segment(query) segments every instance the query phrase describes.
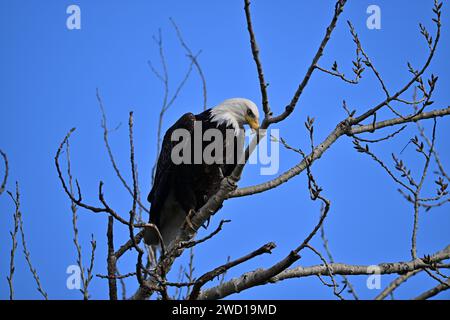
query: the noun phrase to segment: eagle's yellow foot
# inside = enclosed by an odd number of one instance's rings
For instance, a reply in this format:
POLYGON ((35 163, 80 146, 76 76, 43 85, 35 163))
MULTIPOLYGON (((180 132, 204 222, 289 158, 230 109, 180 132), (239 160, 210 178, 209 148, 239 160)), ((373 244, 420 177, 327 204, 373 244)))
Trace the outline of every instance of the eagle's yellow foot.
POLYGON ((195 231, 195 229, 191 221, 191 218, 195 215, 195 211, 191 209, 186 217, 185 222, 185 224, 189 226, 191 229, 195 231))

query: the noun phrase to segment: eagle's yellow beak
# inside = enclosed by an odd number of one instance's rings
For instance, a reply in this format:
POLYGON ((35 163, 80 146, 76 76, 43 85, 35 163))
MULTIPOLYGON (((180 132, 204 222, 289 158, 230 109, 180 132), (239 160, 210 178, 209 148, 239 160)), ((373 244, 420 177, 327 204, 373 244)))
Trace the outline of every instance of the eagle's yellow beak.
POLYGON ((252 117, 246 116, 245 118, 249 126, 251 127, 252 131, 256 132, 259 128, 259 124, 258 120, 252 117))

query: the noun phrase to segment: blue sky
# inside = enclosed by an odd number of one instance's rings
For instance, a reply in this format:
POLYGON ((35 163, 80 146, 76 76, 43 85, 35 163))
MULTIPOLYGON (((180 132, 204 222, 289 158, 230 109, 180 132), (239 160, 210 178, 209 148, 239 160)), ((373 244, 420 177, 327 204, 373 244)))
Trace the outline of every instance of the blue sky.
MULTIPOLYGON (((249 44, 242 1, 81 1, 48 1, 0 0, 0 9, 0 148, 8 154, 11 168, 8 190, 13 190, 15 180, 20 182, 23 215, 29 249, 43 285, 52 299, 80 299, 80 292, 66 289, 66 268, 77 262, 72 237, 70 204, 60 185, 53 162, 57 147, 70 127, 78 128, 71 139, 73 175, 79 180, 86 202, 97 203, 98 181, 105 181, 105 195, 112 206, 126 216, 132 201, 117 179, 109 163, 102 139, 101 117, 95 95, 96 88, 100 88, 111 128, 123 124, 110 138, 118 163, 126 178, 130 179, 126 125, 129 111, 134 110, 136 155, 142 192, 145 196, 150 189, 150 174, 155 156, 156 129, 163 93, 161 84, 150 71, 147 61, 151 60, 159 68, 158 49, 152 39, 161 27, 170 76, 172 92, 188 68, 189 62, 168 19, 175 18, 193 52, 203 51, 199 58, 207 80, 209 107, 231 97, 246 97, 260 104, 259 86, 249 44), (73 3, 81 7, 82 30, 68 30, 66 8, 73 3)), ((413 210, 396 191, 397 187, 373 161, 353 150, 351 139, 343 137, 312 168, 332 206, 325 226, 335 261, 362 264, 409 260, 413 210)), ((302 241, 317 221, 320 205, 310 201, 303 173, 277 189, 247 198, 229 200, 211 222, 213 228, 222 218, 232 220, 217 237, 196 248, 196 276, 226 261, 227 257, 237 258, 272 240, 279 246, 271 255, 261 256, 230 271, 227 279, 258 267, 270 266, 302 241)), ((398 89, 408 79, 407 60, 417 67, 426 59, 427 48, 417 25, 421 21, 432 31, 432 1, 350 0, 320 63, 327 68, 337 59, 341 70, 350 76, 354 47, 345 20, 351 20, 359 34, 363 45, 392 91, 398 89), (382 30, 368 30, 366 8, 371 4, 380 5, 382 15, 382 30)), ((334 1, 252 1, 253 20, 269 87, 269 97, 274 113, 279 113, 290 100, 317 48, 333 12, 334 1)), ((316 141, 321 141, 345 115, 341 107, 342 99, 360 112, 382 100, 384 95, 375 79, 367 69, 359 86, 351 86, 318 71, 314 74, 292 117, 278 126, 281 135, 292 145, 307 149, 308 142, 303 123, 308 115, 316 118, 316 141)), ((250 289, 232 298, 263 299, 335 299, 331 290, 312 277, 250 289)), ((448 245, 450 221, 448 206, 420 214, 419 256, 437 251, 448 245)), ((94 234, 98 245, 94 273, 105 273, 107 216, 79 210, 80 240, 84 250, 84 262, 88 260, 90 234, 94 234)), ((447 107, 450 100, 449 9, 444 3, 442 40, 430 71, 440 76, 434 100, 436 108, 447 107)), ((8 298, 7 282, 13 205, 4 193, 0 198, 0 251, 3 258, 0 265, 0 299, 8 298)), ((193 73, 180 96, 165 118, 164 130, 183 113, 200 111, 202 103, 201 83, 197 74, 193 73)), ((27 299, 40 298, 22 255, 18 253, 15 280, 16 298, 27 299)), ((393 140, 373 147, 377 154, 391 164, 390 153, 399 153, 417 131, 412 124, 393 140)), ((436 281, 423 274, 401 287, 396 294, 396 298, 410 298, 436 285, 436 281)), ((439 119, 437 146, 445 166, 450 167, 450 151, 446 139, 450 134, 449 119, 439 119)), ((247 186, 274 178, 260 175, 258 166, 249 166, 239 185, 247 186)), ((416 175, 423 164, 412 148, 408 147, 401 156, 416 175)), ((107 282, 94 277, 90 289, 93 299, 107 299, 107 282)), ((352 280, 361 298, 373 298, 379 291, 366 289, 366 277, 360 276, 352 280)), ((294 152, 280 150, 280 170, 284 171, 301 159, 294 152)), ((134 270, 134 256, 128 254, 118 266, 123 273, 134 270)), ((296 265, 321 264, 317 257, 305 252, 296 265)), ((116 225, 116 247, 127 239, 127 230, 116 225)), ((135 279, 129 279, 127 289, 130 294, 136 288, 135 279)), ((434 192, 431 174, 425 191, 434 192)), ((386 286, 394 276, 384 276, 381 285, 386 286)), ((322 250, 318 237, 311 244, 322 250)), ((448 290, 438 298, 450 298, 448 290)))

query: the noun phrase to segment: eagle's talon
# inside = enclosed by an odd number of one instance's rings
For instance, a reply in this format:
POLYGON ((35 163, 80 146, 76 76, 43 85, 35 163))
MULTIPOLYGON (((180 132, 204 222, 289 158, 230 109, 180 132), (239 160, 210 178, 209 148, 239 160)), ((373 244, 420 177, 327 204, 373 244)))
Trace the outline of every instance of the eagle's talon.
POLYGON ((195 215, 195 211, 191 209, 186 217, 185 222, 186 225, 190 228, 191 228, 191 230, 195 231, 195 229, 191 221, 191 218, 195 215))
POLYGON ((219 167, 218 170, 219 168, 219 177, 221 181, 224 177, 224 176, 222 168, 219 167))

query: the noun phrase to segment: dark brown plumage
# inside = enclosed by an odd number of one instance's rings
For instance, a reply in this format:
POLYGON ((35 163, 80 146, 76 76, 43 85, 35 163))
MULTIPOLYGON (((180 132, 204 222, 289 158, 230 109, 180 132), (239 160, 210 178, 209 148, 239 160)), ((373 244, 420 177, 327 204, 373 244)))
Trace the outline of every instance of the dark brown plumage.
MULTIPOLYGON (((161 233, 166 247, 175 238, 187 215, 192 210, 196 211, 203 206, 206 202, 217 190, 223 177, 231 174, 237 163, 238 149, 242 152, 243 140, 238 141, 237 137, 234 133, 238 129, 243 128, 246 119, 252 115, 252 119, 257 123, 258 111, 254 104, 248 106, 240 100, 249 101, 245 99, 229 100, 236 103, 229 108, 236 108, 240 113, 231 117, 227 109, 207 110, 197 115, 186 113, 171 127, 167 131, 164 138, 156 169, 153 186, 148 196, 148 200, 151 204, 150 215, 150 222, 156 225, 161 233), (223 137, 227 136, 226 130, 230 129, 232 133, 234 152, 230 153, 230 146, 223 142, 223 156, 232 154, 233 158, 231 162, 223 159, 222 163, 206 164, 202 158, 200 164, 194 164, 194 153, 197 141, 194 137, 194 126, 195 120, 202 123, 201 137, 206 130, 216 128, 222 132, 223 137), (175 164, 171 158, 172 149, 180 142, 171 140, 172 134, 176 129, 186 129, 190 134, 191 146, 190 163, 175 164), (239 115, 243 113, 242 120, 239 115)), ((150 245, 159 245, 159 240, 157 234, 153 229, 147 228, 144 237, 145 242, 150 245)), ((206 146, 212 142, 209 141, 200 141, 202 154, 206 146)))

